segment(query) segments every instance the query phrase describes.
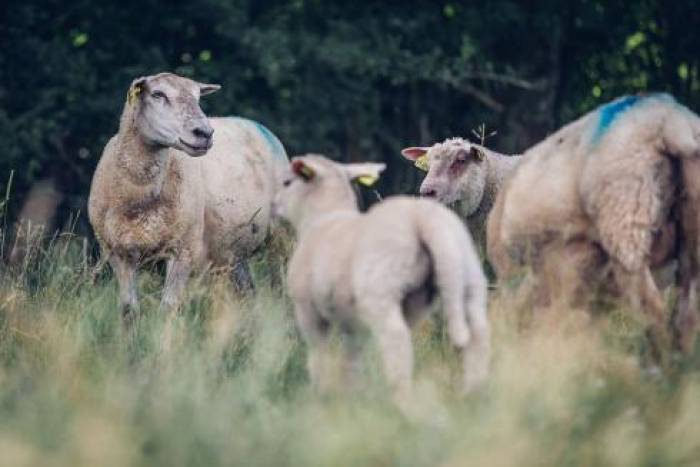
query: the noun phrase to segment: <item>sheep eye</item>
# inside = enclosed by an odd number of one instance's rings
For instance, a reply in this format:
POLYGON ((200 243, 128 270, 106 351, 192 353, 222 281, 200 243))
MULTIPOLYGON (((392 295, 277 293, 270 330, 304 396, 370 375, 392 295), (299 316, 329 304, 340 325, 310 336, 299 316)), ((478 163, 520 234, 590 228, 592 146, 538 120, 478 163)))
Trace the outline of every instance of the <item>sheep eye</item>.
POLYGON ((283 186, 286 187, 290 186, 292 182, 292 179, 288 179, 283 181, 283 186))
POLYGON ((154 91, 151 95, 151 97, 157 100, 164 99, 168 98, 167 97, 163 92, 159 91, 154 91))

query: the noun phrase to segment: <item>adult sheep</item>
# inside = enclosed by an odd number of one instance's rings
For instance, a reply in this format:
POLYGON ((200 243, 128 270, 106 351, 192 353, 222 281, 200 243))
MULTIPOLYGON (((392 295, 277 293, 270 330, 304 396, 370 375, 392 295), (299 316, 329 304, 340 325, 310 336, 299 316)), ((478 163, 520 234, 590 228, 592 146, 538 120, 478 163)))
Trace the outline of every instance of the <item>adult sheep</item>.
MULTIPOLYGON (((366 326, 377 340, 387 378, 400 405, 410 390, 413 361, 410 326, 429 310, 434 296, 441 297, 449 339, 462 353, 463 388, 466 392, 485 380, 489 368, 490 334, 486 310, 487 292, 486 280, 469 234, 460 219, 452 212, 434 201, 407 197, 393 197, 376 204, 366 213, 360 213, 350 182, 377 179, 385 164, 338 164, 316 154, 294 158, 275 201, 275 213, 291 221, 297 233, 298 243, 288 268, 288 284, 300 330, 309 346, 309 369, 313 383, 322 388, 326 385, 330 330, 333 324, 351 332, 359 325, 366 326)), ((350 360, 358 358, 355 352, 350 352, 350 360)))
POLYGON ((486 249, 486 226, 488 214, 491 210, 497 194, 504 182, 520 161, 520 155, 505 155, 489 150, 481 145, 474 144, 462 138, 452 138, 428 147, 410 147, 402 150, 402 155, 414 163, 419 168, 427 172, 419 190, 421 196, 433 198, 453 208, 467 224, 477 246, 484 254, 486 249))
POLYGON ((138 310, 136 283, 137 268, 146 260, 167 259, 167 271, 160 308, 168 309, 177 308, 190 273, 195 268, 232 266, 238 283, 243 284, 249 281, 246 259, 264 241, 270 226, 270 208, 278 175, 288 162, 282 145, 269 131, 257 123, 237 118, 207 118, 199 106, 199 98, 220 89, 219 85, 203 84, 168 72, 136 79, 131 85, 121 118, 118 132, 107 144, 95 172, 90 192, 88 215, 104 254, 108 258, 119 282, 121 307, 126 319, 138 310))
POLYGON ((643 309, 650 317, 652 341, 657 352, 661 352, 666 340, 664 302, 652 276, 652 270, 672 260, 680 261, 681 296, 672 323, 677 347, 686 352, 692 350, 698 319, 696 307, 700 220, 700 118, 665 93, 639 96, 626 96, 598 108, 566 126, 524 153, 523 161, 498 195, 488 223, 488 243, 489 257, 500 278, 509 276, 519 265, 530 265, 539 281, 539 297, 546 302, 563 286, 567 289, 565 296, 590 289, 589 285, 606 277, 605 270, 612 270, 613 292, 627 295, 635 307, 643 309))

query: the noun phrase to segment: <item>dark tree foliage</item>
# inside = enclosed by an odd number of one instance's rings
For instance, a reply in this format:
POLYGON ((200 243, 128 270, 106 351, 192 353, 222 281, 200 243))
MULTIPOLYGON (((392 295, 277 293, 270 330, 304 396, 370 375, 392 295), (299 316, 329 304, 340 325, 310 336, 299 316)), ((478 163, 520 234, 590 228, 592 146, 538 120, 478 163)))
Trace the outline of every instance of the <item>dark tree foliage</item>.
POLYGON ((563 123, 620 94, 657 90, 670 91, 693 109, 700 105, 699 46, 700 11, 695 1, 615 0, 444 2, 415 1, 257 0, 123 1, 88 0, 5 0, 0 7, 0 135, 3 142, 0 177, 3 181, 14 171, 14 206, 38 178, 53 177, 68 197, 64 211, 83 209, 91 175, 104 144, 115 131, 128 86, 134 77, 166 70, 224 85, 221 92, 205 99, 204 108, 212 115, 241 115, 261 121, 278 134, 290 153, 323 152, 339 160, 383 160, 390 165, 380 190, 385 193, 413 192, 420 175, 399 157, 400 148, 458 135, 476 138, 471 131, 482 124, 498 133, 486 143, 501 151, 521 151, 563 123))

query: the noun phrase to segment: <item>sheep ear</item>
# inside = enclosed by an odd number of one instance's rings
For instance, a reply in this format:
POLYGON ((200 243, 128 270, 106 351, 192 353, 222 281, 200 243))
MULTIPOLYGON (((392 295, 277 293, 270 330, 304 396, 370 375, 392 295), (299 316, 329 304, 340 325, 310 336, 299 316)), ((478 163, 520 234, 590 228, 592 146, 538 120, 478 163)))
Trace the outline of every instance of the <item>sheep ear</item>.
POLYGON ((342 165, 349 179, 358 183, 364 186, 369 187, 375 184, 379 178, 380 174, 386 169, 386 164, 382 163, 354 163, 342 165))
POLYGON ((307 182, 311 180, 316 176, 316 172, 307 164, 303 160, 295 158, 291 163, 291 168, 294 173, 307 182))
POLYGON ((470 155, 475 159, 480 162, 484 160, 485 159, 485 155, 482 149, 472 145, 470 149, 470 155))
POLYGON ((429 148, 427 147, 410 147, 402 150, 401 152, 404 157, 409 160, 413 161, 415 166, 421 170, 426 172, 429 170, 428 159, 427 152, 428 154, 429 148))
POLYGON ((142 92, 145 88, 147 80, 147 77, 141 77, 134 80, 131 85, 128 92, 127 97, 127 103, 132 104, 138 100, 142 94, 142 92))
POLYGON ((409 147, 402 150, 401 153, 405 158, 415 162, 419 158, 427 154, 429 148, 425 147, 409 147))
POLYGON ((198 83, 200 90, 200 96, 205 96, 213 93, 221 89, 221 85, 217 84, 210 84, 198 83))

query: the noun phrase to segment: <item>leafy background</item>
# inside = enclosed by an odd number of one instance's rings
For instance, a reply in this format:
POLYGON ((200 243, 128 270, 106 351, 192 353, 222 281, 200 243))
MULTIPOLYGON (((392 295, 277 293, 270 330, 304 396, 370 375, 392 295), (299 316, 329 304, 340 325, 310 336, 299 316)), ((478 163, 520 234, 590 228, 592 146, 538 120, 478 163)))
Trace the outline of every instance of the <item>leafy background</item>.
POLYGON ((402 146, 426 144, 452 135, 468 136, 482 123, 498 133, 486 143, 504 152, 520 152, 561 124, 618 95, 643 91, 670 91, 693 109, 700 103, 699 88, 700 12, 695 1, 611 0, 450 2, 400 1, 275 0, 108 1, 5 0, 0 8, 0 138, 4 143, 0 163, 0 180, 6 181, 14 170, 13 205, 15 215, 28 189, 40 179, 53 179, 65 196, 60 213, 83 210, 92 172, 107 139, 115 133, 126 90, 133 77, 167 70, 225 86, 221 92, 205 100, 205 110, 214 115, 241 115, 262 121, 278 135, 291 154, 309 151, 322 152, 340 160, 381 159, 390 165, 382 192, 414 192, 420 175, 398 156, 402 146))
MULTIPOLYGON (((364 357, 361 391, 347 391, 339 377, 336 390, 322 398, 311 389, 305 369, 306 349, 294 326, 290 301, 272 279, 275 272, 264 255, 253 262, 257 291, 253 298, 234 297, 224 278, 197 277, 189 287, 187 304, 177 316, 158 313, 163 274, 148 271, 138 277, 143 316, 132 334, 125 332, 118 312, 116 282, 92 268, 87 242, 70 232, 90 233, 83 216, 67 215, 83 209, 91 175, 105 142, 115 132, 128 85, 135 76, 168 70, 225 86, 203 103, 211 115, 241 115, 262 121, 280 136, 290 153, 318 150, 341 160, 380 159, 390 164, 381 192, 415 192, 420 173, 398 156, 401 147, 462 135, 481 125, 499 132, 487 144, 502 151, 520 151, 565 122, 623 93, 668 90, 693 109, 699 109, 699 10, 693 1, 521 1, 459 2, 298 0, 106 1, 3 0, 0 11, 0 181, 14 175, 9 206, 0 200, 0 250, 8 245, 6 224, 12 223, 31 188, 50 183, 61 193, 58 226, 64 233, 30 245, 14 269, 0 265, 0 466, 340 465, 377 466, 550 465, 695 466, 700 458, 700 346, 686 359, 676 359, 667 375, 656 375, 640 365, 647 345, 644 317, 623 306, 606 305, 590 314, 560 306, 538 311, 506 284, 490 294, 489 312, 493 328, 493 369, 486 388, 464 399, 454 390, 459 364, 437 318, 423 322, 414 334, 416 361, 416 413, 410 418, 392 408, 371 341, 364 357), (175 326, 172 348, 160 346, 164 327, 175 326)), ((334 336, 334 354, 341 348, 341 336, 334 336)))

